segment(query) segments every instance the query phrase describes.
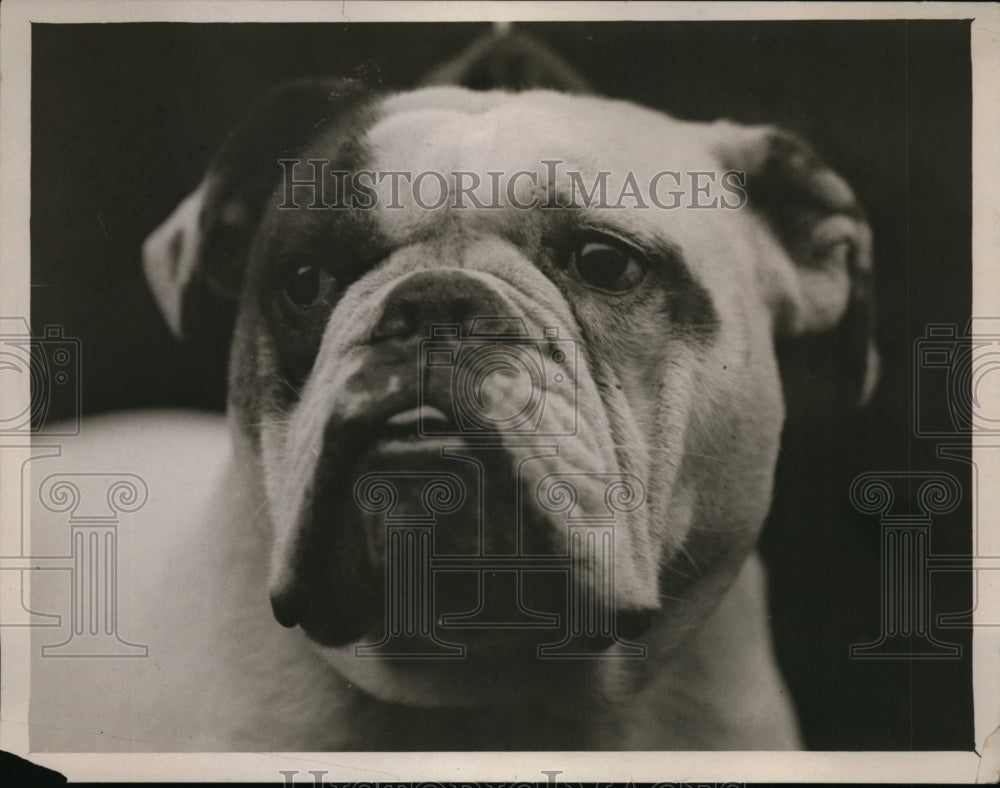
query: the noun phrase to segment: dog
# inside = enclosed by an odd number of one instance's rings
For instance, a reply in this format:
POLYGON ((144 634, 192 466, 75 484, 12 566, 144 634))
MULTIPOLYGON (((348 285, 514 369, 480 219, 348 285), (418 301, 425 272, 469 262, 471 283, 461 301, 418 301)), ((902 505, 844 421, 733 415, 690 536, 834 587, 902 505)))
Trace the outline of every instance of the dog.
POLYGON ((32 743, 38 749, 290 750, 793 749, 801 747, 793 705, 777 667, 769 633, 765 575, 754 546, 769 508, 786 404, 775 344, 834 331, 844 338, 851 394, 862 402, 872 390, 877 360, 871 339, 871 234, 851 188, 795 137, 774 127, 687 122, 624 101, 550 89, 474 91, 462 86, 433 86, 381 97, 350 81, 306 80, 279 88, 236 127, 198 187, 146 241, 143 264, 168 322, 178 336, 212 342, 211 315, 226 298, 237 305, 231 336, 228 421, 164 413, 97 418, 65 457, 85 468, 117 462, 147 479, 151 492, 144 522, 129 537, 122 618, 141 623, 148 660, 37 660, 32 681, 32 743))

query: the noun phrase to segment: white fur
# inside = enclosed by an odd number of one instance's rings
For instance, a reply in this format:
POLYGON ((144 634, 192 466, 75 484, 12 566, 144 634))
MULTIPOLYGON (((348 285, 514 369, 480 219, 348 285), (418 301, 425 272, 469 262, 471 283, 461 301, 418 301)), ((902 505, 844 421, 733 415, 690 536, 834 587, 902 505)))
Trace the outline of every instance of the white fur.
MULTIPOLYGON (((535 464, 535 479, 557 470, 627 471, 644 480, 649 504, 616 532, 616 601, 623 606, 661 606, 652 629, 642 636, 649 658, 568 664, 539 678, 525 674, 514 687, 487 683, 458 663, 390 663, 353 659, 350 647, 318 653, 299 630, 284 631, 271 619, 266 582, 282 573, 299 507, 330 415, 363 411, 368 394, 348 394, 345 383, 361 363, 380 300, 411 272, 433 268, 455 269, 486 283, 535 331, 558 324, 563 338, 584 341, 562 294, 502 233, 517 211, 422 211, 404 196, 404 209, 378 211, 379 227, 399 248, 347 290, 331 317, 312 376, 291 416, 263 428, 263 457, 257 460, 239 434, 231 454, 221 420, 172 414, 111 417, 87 425, 82 437, 67 446, 64 464, 82 469, 121 468, 145 477, 151 497, 121 550, 124 634, 151 647, 149 660, 35 660, 31 740, 33 749, 321 749, 393 747, 379 698, 416 705, 483 705, 483 715, 503 714, 503 703, 529 702, 581 728, 580 746, 645 749, 700 748, 766 749, 798 747, 794 712, 773 658, 768 630, 763 571, 753 547, 768 507, 784 411, 773 341, 776 326, 796 332, 830 326, 844 312, 848 291, 846 263, 834 255, 803 275, 759 216, 748 210, 582 210, 584 220, 638 241, 665 240, 680 249, 693 277, 710 295, 719 319, 710 341, 698 343, 689 330, 644 313, 624 325, 621 304, 583 291, 574 294, 576 312, 588 329, 587 359, 580 362, 578 401, 581 430, 560 444, 560 456, 535 464), (696 576, 678 600, 668 592, 682 567, 696 576)), ((719 142, 756 149, 737 126, 683 123, 627 103, 549 93, 483 94, 441 87, 388 98, 365 139, 373 170, 467 171, 540 169, 547 158, 586 175, 609 169, 609 194, 617 194, 628 171, 644 183, 657 171, 719 170, 719 142)), ((38 607, 60 605, 59 589, 41 584, 38 607)), ((423 732, 430 747, 447 746, 431 725, 423 732)), ((547 418, 566 418, 569 402, 555 402, 547 418)), ((826 225, 824 233, 851 233, 850 226, 826 225)))

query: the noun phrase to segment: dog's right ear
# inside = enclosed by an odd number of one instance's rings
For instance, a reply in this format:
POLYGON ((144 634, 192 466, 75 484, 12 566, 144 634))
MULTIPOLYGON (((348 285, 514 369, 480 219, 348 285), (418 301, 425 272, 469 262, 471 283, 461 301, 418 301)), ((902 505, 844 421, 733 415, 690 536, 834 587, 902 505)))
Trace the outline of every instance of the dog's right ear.
POLYGON ((347 113, 367 95, 360 83, 349 80, 301 80, 281 85, 267 96, 242 119, 213 158, 201 183, 145 241, 142 248, 143 265, 149 284, 171 330, 178 338, 189 339, 197 335, 201 312, 213 297, 237 298, 241 290, 246 259, 255 228, 268 199, 281 180, 279 159, 294 157, 317 129, 347 113))
POLYGON ((770 226, 786 253, 774 259, 788 275, 776 275, 772 304, 779 357, 785 373, 787 401, 819 401, 817 396, 831 393, 834 385, 843 385, 858 405, 869 401, 877 381, 879 365, 874 339, 874 311, 871 231, 852 189, 842 178, 819 159, 808 145, 792 134, 770 126, 743 126, 720 120, 708 128, 715 137, 715 149, 724 165, 744 176, 749 209, 758 213, 770 226), (835 345, 839 359, 836 371, 806 371, 817 361, 826 360, 812 340, 823 335, 837 335, 835 345), (796 395, 812 383, 809 398, 796 395))

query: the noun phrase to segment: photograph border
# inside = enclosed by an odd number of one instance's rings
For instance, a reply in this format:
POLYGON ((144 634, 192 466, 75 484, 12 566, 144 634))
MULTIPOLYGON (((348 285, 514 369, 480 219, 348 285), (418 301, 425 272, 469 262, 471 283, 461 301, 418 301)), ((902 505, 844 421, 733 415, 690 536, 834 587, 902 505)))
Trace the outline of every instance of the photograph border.
MULTIPOLYGON (((991 4, 959 3, 646 3, 624 2, 562 3, 446 2, 272 2, 268 0, 202 3, 192 0, 137 2, 7 0, 0 11, 0 207, 0 315, 30 315, 30 305, 31 23, 156 22, 303 22, 476 21, 480 22, 698 20, 971 19, 973 106, 973 316, 1000 315, 1000 192, 1000 136, 1000 8, 991 4)), ((655 752, 608 753, 592 752, 194 754, 190 753, 39 753, 30 751, 27 720, 30 679, 30 628, 0 627, 0 642, 4 656, 0 695, 0 747, 78 780, 282 780, 283 772, 295 772, 294 780, 313 783, 319 770, 325 782, 476 781, 656 781, 941 782, 997 782, 1000 778, 1000 627, 979 627, 973 622, 974 751, 922 752, 655 752)), ((978 469, 978 548, 981 555, 999 556, 1000 458, 988 450, 998 442, 973 431, 973 460, 978 469)), ((1000 621, 1000 572, 979 572, 976 621, 1000 621)), ((0 520, 5 528, 21 521, 11 496, 0 497, 0 520)), ((0 483, 16 482, 21 469, 0 454, 0 483)), ((17 580, 0 574, 0 595, 20 594, 17 580)), ((25 438, 1 445, 28 444, 25 438)))

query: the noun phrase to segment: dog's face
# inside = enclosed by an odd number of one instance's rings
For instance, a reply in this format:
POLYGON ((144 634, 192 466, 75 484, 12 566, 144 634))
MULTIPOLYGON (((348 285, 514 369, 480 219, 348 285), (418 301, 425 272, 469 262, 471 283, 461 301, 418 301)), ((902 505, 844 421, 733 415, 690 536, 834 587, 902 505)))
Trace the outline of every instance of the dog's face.
POLYGON ((437 87, 368 102, 346 91, 297 86, 277 102, 302 116, 285 132, 272 109, 257 116, 222 155, 200 188, 146 244, 146 267, 179 328, 188 320, 199 282, 221 282, 240 295, 230 373, 230 408, 248 484, 263 488, 272 550, 268 584, 276 615, 285 625, 299 624, 348 678, 388 700, 454 704, 505 695, 508 671, 528 693, 533 672, 549 685, 576 671, 597 671, 601 661, 541 663, 537 646, 561 639, 560 630, 504 627, 448 628, 445 620, 485 605, 494 622, 512 611, 488 608, 475 564, 506 556, 567 557, 563 571, 522 572, 518 586, 524 608, 568 617, 572 600, 588 599, 614 627, 587 630, 583 651, 612 653, 654 619, 656 648, 668 651, 707 615, 751 549, 767 512, 784 413, 775 337, 828 330, 862 312, 869 239, 848 187, 793 139, 772 129, 686 123, 626 103, 540 91, 516 94, 437 87), (453 562, 429 581, 435 637, 465 649, 465 660, 358 659, 355 644, 379 642, 389 628, 398 558, 391 545, 391 527, 434 519, 427 556, 453 562), (325 167, 325 199, 339 208, 312 207, 313 189, 290 191, 277 160, 284 157, 325 167), (424 177, 422 190, 384 173, 440 173, 452 193, 438 201, 439 178, 424 177), (603 182, 608 200, 587 202, 581 190, 603 182), (597 547, 581 547, 594 524, 597 547))

